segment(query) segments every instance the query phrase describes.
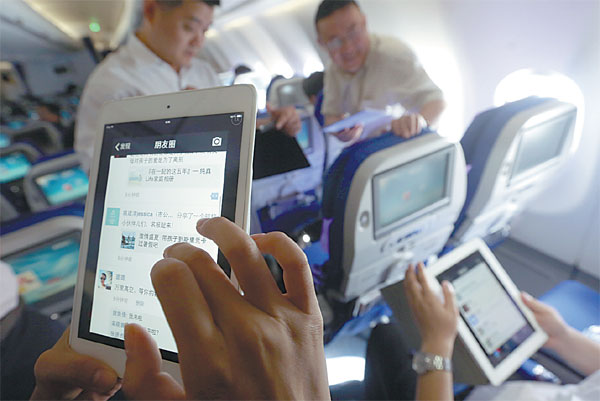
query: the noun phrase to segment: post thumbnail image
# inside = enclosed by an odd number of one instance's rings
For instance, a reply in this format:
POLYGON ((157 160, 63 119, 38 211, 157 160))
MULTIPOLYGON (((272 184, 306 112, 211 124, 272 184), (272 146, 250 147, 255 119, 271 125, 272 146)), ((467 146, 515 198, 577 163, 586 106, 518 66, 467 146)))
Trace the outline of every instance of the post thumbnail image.
POLYGON ((136 234, 135 232, 122 232, 121 241, 121 248, 133 250, 135 248, 136 234))

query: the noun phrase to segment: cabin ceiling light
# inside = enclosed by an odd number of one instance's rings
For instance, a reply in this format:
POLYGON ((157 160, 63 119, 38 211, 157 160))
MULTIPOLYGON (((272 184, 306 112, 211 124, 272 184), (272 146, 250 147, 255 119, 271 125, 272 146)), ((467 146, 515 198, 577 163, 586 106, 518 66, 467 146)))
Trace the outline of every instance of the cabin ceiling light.
POLYGON ((89 24, 89 28, 91 32, 96 33, 100 32, 101 31, 101 27, 97 19, 93 18, 92 19, 89 24))

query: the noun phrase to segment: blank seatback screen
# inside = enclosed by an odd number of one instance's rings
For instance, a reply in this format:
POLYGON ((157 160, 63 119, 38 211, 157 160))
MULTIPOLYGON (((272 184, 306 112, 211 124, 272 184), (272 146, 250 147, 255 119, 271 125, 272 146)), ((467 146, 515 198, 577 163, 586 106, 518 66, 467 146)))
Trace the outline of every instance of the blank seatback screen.
POLYGON ((497 366, 504 359, 533 333, 534 329, 520 310, 479 252, 475 252, 452 267, 436 277, 439 281, 448 280, 454 287, 460 314, 493 366, 497 366))
POLYGON ((451 148, 447 148, 374 176, 373 181, 373 199, 375 236, 377 237, 388 229, 412 219, 423 212, 430 211, 448 202, 448 170, 450 166, 451 148))
POLYGON ((575 116, 572 113, 534 126, 523 131, 511 176, 511 182, 516 179, 520 178, 525 173, 559 156, 563 147, 565 140, 574 121, 575 116))

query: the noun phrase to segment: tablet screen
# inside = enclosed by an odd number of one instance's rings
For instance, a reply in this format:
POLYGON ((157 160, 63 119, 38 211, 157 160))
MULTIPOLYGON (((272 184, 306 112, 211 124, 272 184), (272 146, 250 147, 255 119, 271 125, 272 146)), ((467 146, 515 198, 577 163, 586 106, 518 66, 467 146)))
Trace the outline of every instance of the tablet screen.
POLYGON ((438 276, 439 281, 448 280, 454 286, 458 305, 461 317, 475 337, 491 363, 495 367, 530 336, 534 333, 534 329, 520 310, 479 252, 475 252, 438 276))
POLYGON ((216 260, 219 254, 216 244, 199 235, 195 230, 197 219, 221 216, 234 220, 243 113, 224 114, 106 125, 94 202, 79 330, 80 337, 123 348, 124 324, 137 323, 143 326, 156 340, 166 359, 177 361, 176 345, 151 282, 150 271, 155 262, 162 259, 163 249, 174 243, 187 242, 205 250, 216 260))
POLYGON ((64 170, 40 176, 35 178, 35 182, 39 187, 50 205, 58 205, 86 198, 88 190, 88 178, 86 173, 79 167, 73 167, 64 170))

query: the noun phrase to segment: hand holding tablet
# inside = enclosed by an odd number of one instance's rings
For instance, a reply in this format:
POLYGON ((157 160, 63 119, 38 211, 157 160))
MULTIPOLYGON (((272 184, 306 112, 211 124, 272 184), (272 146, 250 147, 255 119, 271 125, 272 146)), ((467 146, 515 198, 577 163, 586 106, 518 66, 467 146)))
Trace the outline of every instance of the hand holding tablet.
POLYGON ((322 341, 322 324, 310 273, 304 254, 288 237, 280 233, 258 234, 251 238, 237 226, 222 217, 201 222, 198 232, 215 241, 228 259, 245 294, 241 295, 207 253, 188 244, 177 244, 165 250, 165 258, 157 263, 152 270, 152 280, 178 346, 183 383, 183 388, 174 380, 160 371, 160 354, 150 335, 138 326, 127 326, 126 337, 127 364, 122 388, 129 397, 143 399, 153 398, 164 399, 184 398, 193 399, 328 399, 327 378, 322 341), (265 263, 262 252, 274 255, 284 270, 287 294, 280 292, 265 263))
MULTIPOLYGON (((129 399, 329 399, 329 394, 322 336, 322 321, 307 260, 297 245, 282 233, 257 234, 251 237, 227 219, 220 217, 199 222, 198 232, 214 241, 228 258, 244 292, 240 293, 206 251, 185 243, 179 243, 165 249, 165 258, 156 263, 151 272, 153 283, 178 347, 183 384, 161 369, 164 362, 156 342, 144 327, 134 324, 125 327, 125 347, 127 358, 122 388, 129 399), (282 294, 272 278, 263 258, 262 253, 272 254, 283 268, 287 294, 282 294)), ((40 399, 66 399, 95 394, 96 399, 106 399, 122 386, 115 371, 99 360, 74 352, 67 343, 68 329, 62 339, 40 359, 36 367, 37 386, 34 396, 40 399)))
POLYGON ((411 266, 407 269, 404 284, 407 298, 416 320, 422 339, 422 350, 428 352, 440 355, 447 358, 451 357, 457 332, 458 310, 451 285, 447 281, 441 285, 442 294, 436 294, 429 284, 425 274, 423 264, 419 263, 416 269, 411 266))
MULTIPOLYGON (((482 240, 476 239, 462 245, 446 255, 425 270, 426 281, 433 291, 440 291, 440 282, 449 281, 453 286, 460 317, 457 324, 458 338, 454 345, 453 360, 455 380, 462 383, 477 384, 490 383, 496 385, 500 384, 521 366, 521 364, 541 347, 548 338, 547 334, 540 328, 532 313, 521 301, 519 292, 515 285, 492 253, 482 240)), ((398 283, 382 290, 383 295, 407 334, 407 341, 411 347, 417 348, 420 341, 419 331, 413 320, 410 312, 411 298, 407 295, 411 292, 398 283)), ((411 282, 411 276, 407 273, 407 279, 411 282)))
POLYGON ((157 341, 163 360, 163 368, 180 381, 176 344, 151 281, 150 269, 163 255, 163 250, 171 244, 187 242, 205 250, 226 269, 226 262, 215 243, 195 231, 194 222, 201 218, 224 216, 245 229, 248 216, 256 109, 256 93, 253 87, 246 85, 237 86, 127 99, 105 104, 102 109, 95 158, 91 169, 75 296, 70 344, 74 350, 101 359, 122 375, 125 367, 124 328, 127 323, 139 323, 157 341))
MULTIPOLYGON (((88 358, 93 366, 108 365, 124 380, 123 385, 130 398, 176 398, 213 399, 282 398, 325 399, 329 397, 322 334, 322 322, 306 257, 294 243, 282 234, 273 233, 249 237, 246 233, 250 190, 256 95, 251 86, 237 85, 232 87, 128 99, 104 105, 87 201, 78 278, 69 344, 58 351, 88 358), (288 293, 279 292, 261 253, 271 253, 283 268, 288 293), (220 266, 227 266, 229 261, 233 270, 231 280, 220 266), (198 220, 202 222, 196 231, 193 223, 198 220)), ((71 393, 59 394, 52 398, 69 398, 71 393)))

